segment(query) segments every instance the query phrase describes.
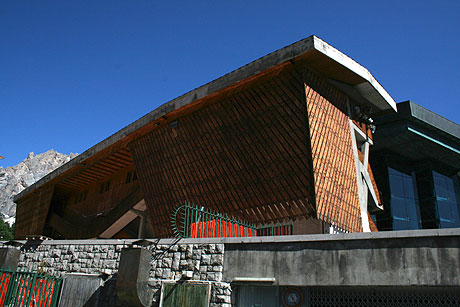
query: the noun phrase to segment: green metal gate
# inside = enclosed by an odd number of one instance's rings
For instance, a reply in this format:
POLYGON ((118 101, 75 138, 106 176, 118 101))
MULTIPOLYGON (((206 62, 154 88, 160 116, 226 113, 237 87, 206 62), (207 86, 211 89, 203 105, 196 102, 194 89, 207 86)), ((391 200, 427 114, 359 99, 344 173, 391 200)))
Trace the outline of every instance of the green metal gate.
POLYGON ((163 283, 161 291, 160 304, 161 307, 175 307, 179 306, 184 307, 197 307, 195 306, 205 307, 209 306, 210 294, 210 289, 211 287, 209 283, 163 283))
POLYGON ((56 307, 58 304, 58 299, 62 284, 62 279, 50 276, 24 271, 10 271, 0 270, 0 306, 11 307, 56 307))

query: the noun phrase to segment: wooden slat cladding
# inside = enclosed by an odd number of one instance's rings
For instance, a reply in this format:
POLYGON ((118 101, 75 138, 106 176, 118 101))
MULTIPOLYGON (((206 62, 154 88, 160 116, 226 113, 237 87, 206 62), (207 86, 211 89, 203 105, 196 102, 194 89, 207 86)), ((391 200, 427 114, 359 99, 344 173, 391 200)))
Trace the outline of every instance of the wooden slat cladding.
POLYGON ((58 185, 67 188, 71 190, 77 190, 85 187, 88 185, 103 179, 104 178, 113 174, 123 168, 128 167, 133 165, 132 158, 128 148, 123 148, 118 151, 86 168, 72 176, 58 183, 58 185))
POLYGON ((366 124, 358 121, 354 119, 353 118, 353 123, 371 140, 373 140, 373 136, 371 131, 366 124))
POLYGON ((29 235, 33 235, 42 234, 44 229, 46 220, 54 190, 54 186, 49 185, 35 191, 26 197, 17 202, 17 209, 15 229, 15 239, 25 239, 29 235))
POLYGON ((132 178, 134 171, 133 167, 128 167, 119 170, 110 176, 104 177, 103 180, 89 184, 78 190, 72 192, 69 196, 69 201, 62 209, 65 217, 71 217, 88 219, 98 215, 102 215, 110 211, 123 199, 139 186, 138 180, 133 181, 132 178), (128 175, 131 179, 127 182, 128 175))
POLYGON ((237 216, 252 222, 268 222, 313 215, 313 181, 304 88, 300 77, 295 72, 286 70, 277 76, 254 85, 183 116, 177 119, 177 127, 167 123, 132 143, 130 148, 148 208, 158 236, 167 236, 171 234, 169 222, 172 209, 185 200, 237 216))
MULTIPOLYGON (((380 196, 380 193, 378 188, 377 183, 374 176, 372 170, 371 165, 369 162, 367 170, 369 174, 370 180, 371 178, 372 185, 376 195, 378 204, 382 204, 380 196)), ((360 161, 363 162, 364 158, 364 154, 360 151, 358 149, 358 153, 360 161)))
POLYGON ((315 188, 317 217, 322 220, 348 231, 355 232, 362 231, 356 173, 352 144, 349 118, 344 112, 346 108, 346 96, 331 85, 323 78, 308 70, 305 74, 305 86, 311 142, 315 188))
POLYGON ((368 212, 367 216, 368 214, 369 225, 371 232, 378 232, 378 229, 376 224, 372 218, 369 212, 368 212))
MULTIPOLYGON (((124 191, 120 191, 118 186, 112 195, 108 195, 111 199, 111 205, 109 209, 101 212, 91 212, 96 214, 86 216, 75 211, 71 211, 73 215, 64 214, 61 212, 50 212, 48 219, 47 224, 54 232, 54 236, 58 233, 62 238, 71 239, 84 239, 97 237, 102 233, 139 202, 143 199, 142 192, 137 181, 129 186, 129 189, 125 188, 124 191)), ((137 234, 133 234, 132 237, 137 237, 137 234)))
MULTIPOLYGON (((91 226, 93 230, 102 225, 90 225, 95 221, 99 221, 112 213, 120 202, 128 197, 134 191, 139 189, 139 183, 135 176, 134 167, 130 153, 128 148, 124 148, 113 154, 91 165, 63 182, 59 182, 55 187, 54 194, 51 201, 50 213, 48 216, 48 223, 50 216, 56 216, 60 219, 67 222, 67 227, 76 229, 56 229, 55 225, 46 224, 51 228, 45 228, 45 230, 51 237, 54 230, 65 237, 65 234, 83 234, 89 232, 83 228, 91 226)), ((135 205, 134 202, 131 207, 135 205)))

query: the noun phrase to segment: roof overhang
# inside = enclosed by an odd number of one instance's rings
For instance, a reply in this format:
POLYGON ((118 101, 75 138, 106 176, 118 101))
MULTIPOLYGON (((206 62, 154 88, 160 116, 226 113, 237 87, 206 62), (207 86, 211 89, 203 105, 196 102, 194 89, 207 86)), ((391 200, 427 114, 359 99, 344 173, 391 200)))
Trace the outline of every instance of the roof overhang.
POLYGON ((396 103, 392 98, 377 81, 368 70, 352 59, 314 35, 273 52, 233 71, 219 78, 189 92, 166 103, 87 150, 40 180, 17 195, 13 201, 17 201, 33 190, 54 179, 71 169, 80 165, 85 165, 85 161, 96 154, 100 153, 109 147, 123 140, 125 146, 131 138, 136 138, 136 131, 170 113, 178 110, 197 101, 214 95, 226 89, 236 87, 240 84, 276 67, 291 62, 303 61, 308 65, 328 78, 359 103, 370 107, 373 112, 387 110, 396 110, 396 103))
POLYGON ((447 167, 454 170, 460 170, 460 125, 457 124, 445 118, 410 101, 398 103, 398 113, 385 112, 379 115, 374 116, 374 118, 377 129, 374 135, 375 145, 371 148, 375 152, 385 150, 406 158, 411 161, 430 161, 447 167))
POLYGON ((312 66, 316 66, 320 71, 324 71, 336 85, 341 84, 339 87, 348 94, 364 104, 371 106, 374 112, 390 109, 397 110, 395 101, 366 68, 361 65, 346 55, 325 42, 316 36, 312 36, 313 46, 314 51, 323 55, 316 59, 316 63, 311 63, 312 66), (331 67, 327 68, 324 63, 328 63, 331 67))

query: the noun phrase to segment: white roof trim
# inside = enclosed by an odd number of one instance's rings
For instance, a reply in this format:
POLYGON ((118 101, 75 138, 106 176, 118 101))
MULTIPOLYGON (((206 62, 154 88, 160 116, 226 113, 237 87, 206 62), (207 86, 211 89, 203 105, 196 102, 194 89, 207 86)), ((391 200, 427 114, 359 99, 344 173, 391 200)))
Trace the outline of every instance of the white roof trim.
MULTIPOLYGON (((367 81, 375 90, 395 111, 397 110, 396 103, 392 97, 388 93, 372 75, 367 69, 349 57, 317 37, 313 35, 314 43, 314 49, 322 53, 330 58, 358 75, 367 81)), ((363 91, 360 86, 357 87, 358 91, 363 91)))

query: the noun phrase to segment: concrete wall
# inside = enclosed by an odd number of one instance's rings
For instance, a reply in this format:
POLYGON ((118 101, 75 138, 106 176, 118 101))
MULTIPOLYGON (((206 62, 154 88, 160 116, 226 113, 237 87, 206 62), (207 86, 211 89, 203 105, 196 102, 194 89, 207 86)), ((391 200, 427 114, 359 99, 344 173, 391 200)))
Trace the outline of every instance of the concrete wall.
MULTIPOLYGON (((230 306, 233 285, 255 285, 332 287, 336 286, 355 287, 408 286, 448 288, 460 290, 460 229, 430 230, 324 235, 306 235, 275 237, 223 238, 172 240, 152 240, 153 244, 148 247, 152 255, 148 282, 154 291, 153 306, 158 305, 161 282, 184 280, 209 281, 211 285, 211 306, 230 306), (263 283, 263 278, 272 278, 275 282, 263 283)), ((68 287, 82 290, 79 280, 91 280, 93 287, 85 287, 86 306, 123 306, 117 299, 115 283, 117 278, 121 250, 131 245, 134 240, 80 240, 66 241, 52 240, 41 242, 26 242, 20 249, 19 268, 61 276, 68 280, 68 287)), ((69 289, 66 293, 67 305, 75 296, 69 289)), ((81 306, 77 303, 69 306, 81 306)))
POLYGON ((244 239, 237 241, 227 241, 226 246, 224 273, 224 280, 274 278, 274 285, 309 286, 406 286, 414 285, 423 286, 460 286, 460 229, 445 229, 442 230, 406 231, 371 233, 281 237, 269 238, 244 239))

